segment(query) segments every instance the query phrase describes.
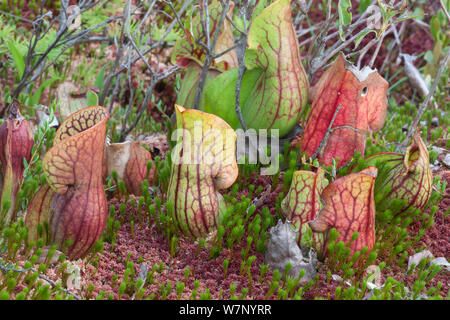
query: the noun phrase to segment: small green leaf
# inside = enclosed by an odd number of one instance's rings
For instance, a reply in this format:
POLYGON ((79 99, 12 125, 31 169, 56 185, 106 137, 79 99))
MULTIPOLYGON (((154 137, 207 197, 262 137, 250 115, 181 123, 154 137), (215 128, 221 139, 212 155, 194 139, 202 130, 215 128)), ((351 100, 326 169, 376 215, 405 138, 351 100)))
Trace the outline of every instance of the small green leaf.
MULTIPOLYGON (((180 38, 182 37, 182 33, 179 31, 172 29, 168 34, 164 40, 164 41, 168 43, 172 43, 176 41, 180 38)), ((160 41, 163 35, 165 34, 166 30, 164 27, 159 28, 161 27, 156 26, 153 30, 152 34, 152 38, 156 41, 160 41)))
POLYGON ((438 21, 439 20, 442 27, 443 27, 444 29, 447 24, 447 18, 445 14, 441 8, 437 13, 436 16, 438 17, 438 21))
POLYGON ((13 43, 14 42, 9 41, 7 44, 9 50, 15 63, 15 65, 18 71, 19 78, 22 78, 24 71, 25 67, 25 63, 24 59, 16 47, 13 43))
POLYGON ((400 13, 400 11, 398 10, 388 10, 387 13, 386 17, 388 18, 384 21, 388 21, 390 20, 394 17, 400 13))
POLYGON ((27 168, 28 167, 28 163, 25 157, 22 159, 24 168, 27 168))
POLYGON ((338 26, 339 30, 339 35, 342 40, 344 40, 343 37, 344 32, 342 26, 348 25, 350 24, 352 19, 351 6, 351 1, 349 0, 339 0, 338 6, 339 22, 338 26))
POLYGON ((48 79, 42 83, 39 87, 31 97, 31 102, 30 100, 31 105, 34 105, 39 104, 40 99, 45 89, 53 84, 54 82, 59 80, 59 78, 50 78, 52 79, 48 79))
POLYGON ((407 20, 412 19, 417 19, 421 17, 421 14, 418 12, 414 12, 401 16, 395 21, 396 23, 407 20))
POLYGON ((417 14, 417 19, 422 21, 425 15, 424 10, 421 8, 415 8, 414 11, 415 14, 417 14))
POLYGON ((361 14, 365 12, 371 3, 373 1, 369 0, 361 0, 359 1, 358 10, 360 14, 361 14))
POLYGON ((380 0, 377 0, 382 13, 383 21, 386 21, 387 13, 386 9, 383 4, 380 0))
POLYGON ((364 30, 364 31, 360 33, 357 37, 355 41, 355 46, 354 48, 356 49, 365 36, 372 32, 377 33, 373 30, 364 30))
POLYGON ((351 7, 352 9, 351 1, 349 0, 339 0, 338 8, 339 20, 339 21, 341 25, 349 25, 351 22, 352 18, 351 7))
POLYGON ((98 105, 98 97, 95 93, 94 91, 88 90, 86 94, 87 100, 87 106, 93 106, 98 105))
POLYGON ((433 64, 434 63, 434 59, 433 54, 431 51, 427 51, 424 56, 424 60, 429 64, 433 64))
POLYGON ((434 39, 438 39, 438 35, 440 30, 440 24, 438 19, 437 16, 433 16, 430 21, 430 31, 434 39))
POLYGON ((96 78, 94 85, 95 86, 98 88, 100 93, 102 92, 105 79, 105 70, 106 66, 104 66, 99 73, 96 78))

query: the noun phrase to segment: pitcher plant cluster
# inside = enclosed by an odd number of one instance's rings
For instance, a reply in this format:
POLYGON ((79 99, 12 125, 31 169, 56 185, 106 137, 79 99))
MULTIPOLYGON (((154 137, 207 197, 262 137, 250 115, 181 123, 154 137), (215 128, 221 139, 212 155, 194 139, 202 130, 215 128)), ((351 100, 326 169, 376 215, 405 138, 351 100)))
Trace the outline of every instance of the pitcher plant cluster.
POLYGON ((378 214, 395 207, 392 218, 426 206, 432 193, 433 181, 428 150, 418 131, 404 153, 391 152, 372 154, 355 162, 354 154, 364 155, 368 137, 385 125, 389 84, 376 70, 366 66, 360 69, 347 60, 340 52, 312 88, 303 66, 297 37, 293 26, 290 0, 277 0, 265 8, 264 1, 259 1, 254 10, 247 36, 243 77, 239 80, 239 65, 231 23, 226 17, 232 14, 233 2, 226 8, 218 0, 209 5, 209 41, 215 41, 214 52, 226 52, 212 59, 206 49, 196 40, 205 35, 202 28, 204 17, 196 15, 186 21, 183 36, 174 45, 171 61, 185 71, 175 106, 174 128, 169 134, 173 147, 164 166, 158 165, 145 144, 135 141, 112 143, 107 135, 110 114, 107 108, 96 105, 87 107, 87 100, 67 100, 58 116, 60 124, 42 161, 42 170, 45 180, 30 200, 25 211, 18 209, 17 196, 23 182, 24 172, 33 157, 32 150, 36 142, 29 123, 20 113, 19 104, 15 102, 8 107, 5 120, 0 127, 0 157, 1 225, 6 226, 18 220, 18 211, 28 230, 27 241, 34 243, 42 240, 48 245, 54 245, 70 259, 84 258, 110 227, 107 222, 109 215, 105 184, 112 179, 116 184, 116 194, 146 195, 153 185, 160 184, 168 171, 167 185, 157 197, 161 198, 171 232, 176 235, 199 239, 212 235, 219 237, 230 220, 231 199, 221 194, 241 178, 240 165, 249 164, 262 165, 260 174, 278 176, 280 172, 280 144, 299 123, 303 130, 300 140, 293 141, 288 147, 296 152, 300 162, 293 165, 284 193, 278 204, 282 216, 294 226, 299 247, 314 249, 321 261, 329 257, 332 242, 343 241, 355 253, 368 257, 375 245, 379 233, 378 214), (205 59, 211 59, 206 77, 202 78, 205 59), (344 168, 348 174, 338 176, 336 172, 344 168), (241 104, 236 106, 236 93, 241 104))

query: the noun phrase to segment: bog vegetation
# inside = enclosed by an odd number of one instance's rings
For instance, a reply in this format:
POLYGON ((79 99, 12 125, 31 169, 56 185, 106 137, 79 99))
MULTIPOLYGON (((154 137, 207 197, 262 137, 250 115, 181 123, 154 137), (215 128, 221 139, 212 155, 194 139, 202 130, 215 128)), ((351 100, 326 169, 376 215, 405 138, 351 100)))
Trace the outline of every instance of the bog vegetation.
POLYGON ((449 294, 448 227, 449 138, 448 129, 450 105, 448 91, 450 1, 394 1, 186 0, 106 1, 0 0, 1 103, 0 108, 0 299, 447 299, 449 294))

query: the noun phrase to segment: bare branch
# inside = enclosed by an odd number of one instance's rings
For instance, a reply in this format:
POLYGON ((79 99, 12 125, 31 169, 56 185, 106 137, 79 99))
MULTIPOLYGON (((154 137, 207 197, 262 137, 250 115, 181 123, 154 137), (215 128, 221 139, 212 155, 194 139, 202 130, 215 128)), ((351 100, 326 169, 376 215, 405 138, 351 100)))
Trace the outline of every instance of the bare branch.
MULTIPOLYGON (((174 19, 166 30, 162 37, 158 41, 151 44, 149 46, 147 49, 141 51, 142 55, 144 55, 144 56, 156 48, 160 47, 164 42, 169 33, 170 33, 176 24, 179 20, 180 19, 174 19)), ((180 16, 185 13, 186 10, 188 6, 192 1, 193 0, 185 0, 185 1, 182 7, 178 13, 179 17, 180 16)), ((114 77, 128 69, 128 66, 121 66, 118 71, 114 72, 114 77)), ((133 64, 140 59, 139 55, 135 54, 131 60, 129 61, 128 65, 132 65, 133 64)))
POLYGON ((15 19, 20 20, 27 23, 31 23, 32 25, 33 21, 19 16, 14 15, 10 13, 6 12, 2 10, 0 10, 0 13, 4 15, 9 16, 15 19))
POLYGON ((441 62, 440 67, 428 94, 425 99, 420 106, 417 114, 408 131, 407 135, 405 139, 400 146, 400 149, 405 149, 410 139, 414 134, 417 130, 418 125, 421 118, 428 106, 428 105, 436 90, 443 72, 447 66, 450 56, 450 50, 448 50, 446 55, 441 62))
POLYGON ((139 109, 135 119, 130 127, 126 128, 126 122, 124 122, 121 133, 120 140, 123 141, 126 137, 137 125, 145 110, 145 108, 148 104, 152 96, 155 85, 160 81, 165 78, 166 78, 175 72, 179 70, 178 65, 169 69, 165 72, 159 75, 158 77, 152 78, 151 82, 147 88, 144 99, 139 109))
MULTIPOLYGON (((209 21, 208 6, 207 1, 204 1, 204 9, 206 13, 206 21, 204 24, 208 29, 203 29, 204 34, 207 36, 206 51, 205 59, 200 77, 198 83, 194 100, 193 109, 199 109, 200 99, 202 94, 206 79, 207 74, 215 56, 217 59, 217 55, 213 52, 216 45, 220 31, 226 17, 230 3, 230 0, 227 0, 225 4, 222 4, 222 12, 219 20, 214 31, 212 42, 209 39, 209 21)), ((202 11, 201 17, 203 17, 203 13, 202 11)))
POLYGON ((448 12, 446 7, 443 1, 444 0, 440 0, 440 4, 448 20, 450 21, 450 17, 449 12, 448 12))
MULTIPOLYGON (((144 50, 138 47, 134 38, 137 33, 137 29, 133 36, 130 34, 130 12, 131 0, 128 0, 125 11, 125 15, 126 17, 124 27, 127 42, 132 48, 128 54, 128 61, 122 64, 119 70, 113 70, 109 76, 113 78, 117 76, 126 69, 127 71, 127 79, 130 91, 130 99, 125 113, 125 117, 122 126, 120 136, 120 141, 123 141, 129 133, 133 131, 141 119, 148 104, 152 98, 154 89, 157 83, 173 74, 175 72, 179 70, 179 66, 173 66, 162 72, 158 72, 154 70, 145 56, 162 45, 168 35, 177 22, 184 30, 184 27, 181 23, 180 15, 184 14, 188 6, 193 0, 186 0, 178 13, 169 1, 163 1, 168 4, 169 2, 175 17, 159 41, 150 44, 148 48, 144 50), (144 98, 141 104, 137 110, 136 116, 130 126, 128 126, 128 121, 133 107, 134 93, 132 86, 131 76, 130 72, 132 64, 138 60, 142 60, 150 74, 150 82, 146 88, 144 98), (133 51, 137 52, 132 57, 129 53, 133 51)), ((145 15, 146 16, 151 15, 149 10, 153 7, 154 1, 145 15)), ((159 57, 157 54, 157 65, 159 65, 159 57)), ((139 24, 139 28, 143 26, 143 23, 139 24)))
POLYGON ((384 33, 383 33, 377 41, 377 46, 373 54, 369 64, 369 66, 371 69, 373 65, 380 49, 383 42, 384 38, 389 31, 384 33))
MULTIPOLYGON (((33 33, 29 41, 27 53, 25 59, 25 68, 21 79, 12 92, 12 97, 17 98, 22 91, 26 88, 34 81, 39 78, 42 73, 55 63, 60 56, 68 49, 73 46, 80 43, 94 41, 113 41, 108 37, 89 37, 91 32, 121 18, 119 17, 109 18, 104 22, 92 28, 87 29, 77 33, 68 29, 67 22, 68 17, 67 12, 68 4, 68 0, 62 0, 60 14, 48 23, 46 18, 51 17, 51 11, 44 13, 44 8, 42 0, 41 2, 40 13, 32 23, 33 27, 33 33), (57 21, 59 26, 54 40, 49 44, 44 52, 40 53, 36 52, 38 42, 42 40, 56 23, 57 21), (53 61, 47 62, 49 54, 56 49, 61 49, 57 56, 53 61), (44 22, 47 25, 43 31, 44 22), (32 61, 37 57, 36 63, 32 61)), ((91 8, 100 3, 100 1, 81 1, 79 5, 81 11, 83 12, 91 8)))
MULTIPOLYGON (((31 267, 29 268, 23 269, 19 269, 11 267, 4 266, 0 263, 0 269, 5 272, 13 271, 14 272, 22 273, 26 273, 30 271, 36 273, 38 273, 38 277, 43 280, 47 281, 52 287, 56 287, 57 283, 56 282, 41 274, 35 269, 31 267)), ((73 298, 77 300, 82 300, 79 296, 67 289, 60 287, 59 289, 65 293, 70 295, 74 297, 73 298)))
MULTIPOLYGON (((112 70, 113 71, 115 72, 118 67, 124 51, 125 49, 124 42, 125 34, 124 36, 125 25, 125 21, 124 22, 121 29, 121 31, 119 44, 117 51, 117 53, 112 70)), ((99 101, 99 105, 104 105, 107 94, 109 91, 113 77, 113 72, 110 72, 107 76, 105 80, 99 101)), ((126 20, 126 16, 124 14, 123 19, 124 20, 126 20)), ((113 110, 109 109, 109 113, 113 110)), ((110 106, 112 106, 112 103, 110 103, 110 106)))
POLYGON ((246 131, 247 127, 244 119, 242 113, 240 102, 240 96, 243 78, 246 70, 245 61, 245 50, 247 46, 248 37, 248 33, 250 29, 252 21, 251 18, 254 12, 254 7, 251 12, 249 6, 247 6, 241 9, 241 14, 244 24, 245 31, 241 33, 241 36, 239 40, 240 44, 239 49, 237 52, 238 64, 238 78, 236 83, 235 92, 235 111, 237 115, 243 130, 246 131), (247 18, 250 24, 246 25, 247 18))
POLYGON ((329 125, 328 126, 325 134, 322 140, 314 154, 311 157, 312 160, 316 159, 323 147, 327 141, 331 132, 332 124, 333 126, 336 117, 342 105, 343 104, 339 104, 334 113, 329 125))

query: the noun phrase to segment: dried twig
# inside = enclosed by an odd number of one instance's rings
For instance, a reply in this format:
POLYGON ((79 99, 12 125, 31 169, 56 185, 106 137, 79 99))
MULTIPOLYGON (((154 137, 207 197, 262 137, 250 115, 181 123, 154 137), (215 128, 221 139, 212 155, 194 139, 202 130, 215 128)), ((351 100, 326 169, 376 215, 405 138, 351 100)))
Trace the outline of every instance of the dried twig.
MULTIPOLYGON (((121 30, 119 45, 116 45, 117 49, 117 53, 112 70, 116 71, 118 67, 123 54, 125 49, 124 41, 125 37, 125 25, 126 15, 123 15, 123 22, 121 30)), ((100 98, 99 99, 99 105, 104 105, 105 100, 111 84, 113 78, 113 74, 111 71, 107 76, 104 83, 100 98)), ((110 114, 111 113, 112 109, 109 109, 110 114)), ((115 39, 115 44, 117 41, 117 39, 115 39)))
POLYGON ((247 46, 248 37, 248 33, 250 29, 252 22, 251 18, 253 15, 255 7, 252 11, 248 4, 244 4, 241 10, 241 14, 244 24, 244 30, 239 32, 241 35, 239 41, 240 45, 237 51, 238 67, 238 77, 235 89, 235 110, 243 130, 247 132, 247 127, 244 119, 242 113, 240 102, 240 96, 243 78, 246 70, 245 63, 245 50, 247 46))
POLYGON ((444 0, 440 0, 440 4, 448 20, 450 21, 450 17, 449 12, 448 12, 446 7, 443 1, 444 0))
MULTIPOLYGON (((99 36, 89 36, 93 31, 103 27, 114 21, 118 20, 120 17, 109 18, 104 22, 91 28, 77 32, 69 30, 67 23, 69 17, 67 11, 69 0, 62 0, 60 14, 49 22, 46 22, 48 18, 52 18, 51 12, 44 12, 43 2, 41 1, 40 13, 35 20, 31 21, 34 29, 29 41, 27 53, 25 59, 25 65, 22 77, 17 85, 12 92, 12 97, 17 98, 24 89, 28 88, 30 84, 40 77, 49 67, 54 65, 58 58, 68 49, 79 43, 95 41, 112 41, 111 37, 99 36), (37 45, 48 33, 57 22, 59 26, 55 38, 48 46, 44 52, 36 52, 37 45), (49 54, 56 49, 61 49, 53 61, 48 61, 49 54)), ((100 1, 81 1, 78 5, 82 13, 88 10, 100 3, 100 1)))
POLYGON ((332 124, 333 126, 336 117, 342 105, 343 104, 339 104, 335 111, 328 127, 327 128, 326 132, 322 140, 314 154, 311 157, 312 160, 316 159, 324 145, 327 141, 331 132, 332 124))
MULTIPOLYGON (((339 36, 339 31, 328 34, 331 27, 334 26, 337 14, 331 14, 331 3, 329 0, 327 8, 327 17, 320 29, 319 27, 320 32, 311 38, 312 40, 305 41, 300 44, 300 47, 310 42, 311 44, 308 50, 307 61, 307 71, 308 77, 311 81, 313 75, 328 64, 328 61, 332 59, 336 54, 356 40, 358 36, 365 32, 365 29, 362 30, 355 34, 353 34, 356 28, 362 24, 367 23, 368 15, 367 11, 359 16, 355 16, 356 21, 344 28, 345 32, 342 36, 342 40, 339 36), (325 49, 325 45, 328 41, 337 38, 337 41, 329 48, 325 49)), ((373 5, 377 0, 372 0, 373 5)))
POLYGON ((138 46, 139 41, 135 38, 142 35, 139 31, 144 27, 144 22, 151 14, 156 12, 155 5, 158 0, 152 0, 141 21, 136 29, 132 34, 130 30, 131 18, 133 14, 131 7, 131 0, 127 0, 122 18, 123 22, 120 38, 115 40, 117 50, 117 54, 114 64, 106 77, 105 82, 100 100, 101 105, 105 102, 107 97, 111 94, 109 105, 109 110, 112 111, 113 101, 118 94, 119 86, 119 77, 125 70, 127 74, 126 79, 130 93, 124 119, 121 128, 120 137, 120 141, 124 141, 127 135, 136 127, 143 115, 146 107, 152 98, 154 89, 157 83, 179 70, 178 66, 171 67, 161 73, 156 70, 160 64, 158 55, 156 55, 157 60, 156 67, 152 67, 150 60, 146 56, 149 54, 154 54, 157 50, 165 45, 165 40, 176 24, 180 24, 180 28, 184 29, 180 17, 186 10, 192 0, 185 0, 181 9, 177 12, 172 3, 168 0, 163 0, 164 3, 168 4, 173 12, 173 20, 167 28, 162 36, 158 41, 154 41, 150 38, 146 43, 144 43, 142 48, 138 46), (144 97, 142 102, 137 110, 136 116, 130 125, 127 124, 134 106, 135 93, 133 89, 132 82, 131 67, 141 59, 150 75, 150 82, 145 90, 144 97), (114 90, 110 91, 115 79, 114 90))
MULTIPOLYGON (((179 18, 173 20, 167 28, 165 32, 159 40, 155 42, 147 43, 148 47, 141 51, 142 55, 146 55, 151 52, 155 49, 160 47, 164 45, 165 40, 174 27, 180 20, 179 18)), ((128 63, 121 66, 113 75, 114 77, 123 72, 124 72, 130 68, 130 66, 137 62, 140 58, 138 54, 134 54, 132 58, 128 62, 128 63)), ((178 13, 178 17, 185 13, 186 9, 187 9, 188 5, 192 3, 192 0, 185 0, 183 5, 178 13)), ((181 27, 184 29, 184 26, 181 27)), ((174 16, 177 17, 177 15, 174 16)))
MULTIPOLYGON (((54 281, 39 273, 36 269, 32 267, 24 269, 19 269, 11 267, 4 266, 0 263, 0 269, 4 272, 9 272, 11 271, 21 273, 26 273, 30 271, 33 272, 38 273, 38 277, 43 280, 49 283, 52 287, 56 287, 57 283, 54 281)), ((76 300, 82 300, 80 297, 71 291, 67 289, 61 287, 58 289, 65 293, 71 295, 76 300)))
POLYGON ((440 67, 434 80, 433 84, 430 89, 428 94, 425 99, 420 106, 417 114, 409 129, 406 137, 404 141, 400 144, 400 149, 405 149, 410 139, 414 134, 417 130, 418 125, 421 118, 428 106, 428 105, 432 98, 436 90, 440 80, 441 76, 447 65, 449 61, 450 55, 450 50, 448 50, 446 55, 441 62, 440 67))
POLYGON ((27 23, 31 23, 32 25, 33 21, 19 16, 17 16, 13 14, 6 12, 2 10, 0 10, 0 14, 2 14, 13 18, 27 23))
MULTIPOLYGON (((375 62, 377 56, 382 44, 385 37, 388 32, 386 32, 382 34, 377 41, 377 46, 373 54, 369 63, 369 67, 372 68, 375 62)), ((389 30, 391 30, 390 28, 389 30)))
MULTIPOLYGON (((210 39, 209 30, 209 26, 210 24, 209 19, 208 4, 206 0, 205 0, 202 7, 201 14, 202 27, 204 35, 206 38, 206 44, 201 42, 199 38, 195 41, 204 48, 206 52, 205 59, 199 79, 194 100, 193 109, 199 109, 200 100, 203 90, 208 72, 213 60, 219 56, 218 54, 214 53, 214 50, 220 33, 221 27, 223 24, 229 8, 230 0, 228 0, 224 3, 221 3, 222 7, 222 12, 213 34, 212 40, 210 39)), ((225 53, 221 53, 222 56, 225 53)))

